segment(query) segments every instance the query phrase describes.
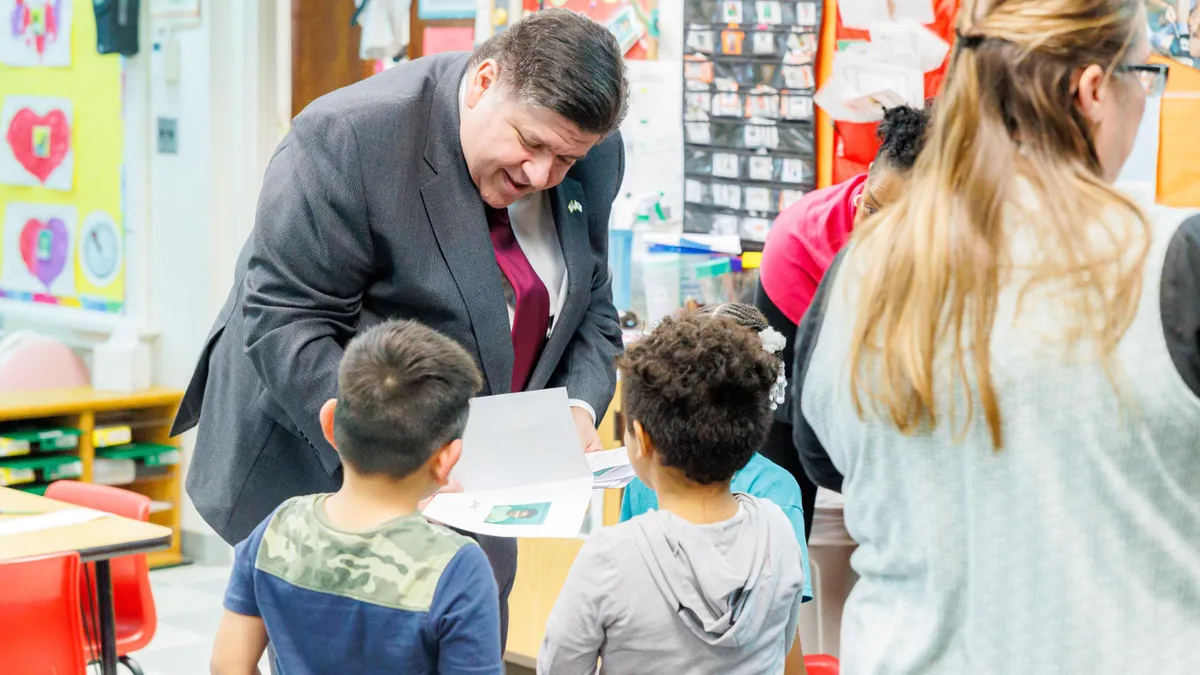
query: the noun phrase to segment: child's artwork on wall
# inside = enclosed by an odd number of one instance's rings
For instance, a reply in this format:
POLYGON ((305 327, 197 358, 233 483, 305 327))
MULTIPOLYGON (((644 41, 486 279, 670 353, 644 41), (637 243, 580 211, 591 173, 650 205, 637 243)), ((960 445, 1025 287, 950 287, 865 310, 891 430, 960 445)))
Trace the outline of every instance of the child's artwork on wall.
POLYGON ((77 211, 73 206, 11 202, 6 205, 4 215, 3 257, 0 261, 0 283, 5 289, 19 292, 60 296, 72 296, 76 295, 74 242, 77 223, 77 211))
POLYGON ((71 62, 72 0, 0 0, 0 63, 11 66, 24 67, 48 66, 55 67, 67 67, 71 62))
POLYGON ((0 313, 19 312, 28 304, 119 315, 125 308, 125 280, 131 257, 126 253, 126 199, 124 89, 126 58, 97 53, 97 31, 92 0, 0 0, 0 227, 0 313))
POLYGON ((6 96, 0 111, 0 128, 4 133, 4 143, 0 150, 0 184, 43 187, 70 192, 73 181, 74 157, 72 146, 72 107, 69 99, 31 96, 6 96))

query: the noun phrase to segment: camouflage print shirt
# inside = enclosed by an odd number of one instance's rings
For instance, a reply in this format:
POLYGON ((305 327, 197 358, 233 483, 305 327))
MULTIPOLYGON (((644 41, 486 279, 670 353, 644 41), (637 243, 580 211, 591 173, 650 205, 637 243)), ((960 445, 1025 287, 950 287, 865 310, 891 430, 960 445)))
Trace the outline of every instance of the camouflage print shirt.
POLYGON ((498 596, 493 574, 485 554, 473 540, 427 521, 419 514, 393 519, 369 531, 349 532, 332 527, 324 513, 324 495, 308 495, 287 500, 236 548, 234 569, 225 595, 225 606, 230 612, 263 618, 282 673, 329 674, 501 674, 498 596))

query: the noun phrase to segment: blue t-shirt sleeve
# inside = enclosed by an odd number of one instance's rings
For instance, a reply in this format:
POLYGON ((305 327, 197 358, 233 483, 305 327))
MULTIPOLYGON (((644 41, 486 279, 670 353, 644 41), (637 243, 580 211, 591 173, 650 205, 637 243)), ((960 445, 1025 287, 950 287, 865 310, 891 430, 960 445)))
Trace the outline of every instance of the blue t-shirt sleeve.
POLYGON ((273 512, 244 540, 235 546, 234 563, 225 593, 224 608, 239 615, 261 617, 256 595, 254 580, 256 558, 265 529, 273 517, 273 512))
POLYGON ((645 485, 640 479, 635 477, 624 489, 619 521, 623 522, 654 509, 658 507, 656 493, 645 485))
POLYGON ((503 675, 504 669, 501 652, 498 590, 491 567, 485 554, 478 545, 470 544, 459 550, 442 573, 429 612, 429 619, 438 643, 438 672, 468 675, 503 675))
POLYGON ((801 550, 802 566, 805 579, 803 593, 804 601, 811 600, 813 596, 807 543, 805 535, 804 517, 802 496, 798 483, 790 473, 760 455, 756 455, 743 471, 735 476, 732 487, 735 492, 743 492, 771 502, 779 506, 789 520, 801 550))
POLYGON ((800 547, 802 567, 804 575, 803 598, 805 602, 813 599, 813 593, 811 582, 808 548, 805 537, 803 508, 799 505, 779 505, 791 523, 800 547))

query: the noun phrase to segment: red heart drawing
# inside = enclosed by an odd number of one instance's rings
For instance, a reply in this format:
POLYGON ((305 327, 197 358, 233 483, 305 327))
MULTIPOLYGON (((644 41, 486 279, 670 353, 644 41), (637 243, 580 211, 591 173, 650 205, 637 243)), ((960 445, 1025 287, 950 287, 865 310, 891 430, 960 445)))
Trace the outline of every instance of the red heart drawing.
POLYGON ((6 134, 7 141, 17 160, 43 184, 65 158, 70 150, 70 131, 66 116, 62 110, 52 110, 44 115, 38 115, 28 108, 21 108, 13 117, 6 134), (33 146, 33 130, 34 126, 46 126, 50 128, 50 151, 48 156, 40 157, 35 154, 33 146))

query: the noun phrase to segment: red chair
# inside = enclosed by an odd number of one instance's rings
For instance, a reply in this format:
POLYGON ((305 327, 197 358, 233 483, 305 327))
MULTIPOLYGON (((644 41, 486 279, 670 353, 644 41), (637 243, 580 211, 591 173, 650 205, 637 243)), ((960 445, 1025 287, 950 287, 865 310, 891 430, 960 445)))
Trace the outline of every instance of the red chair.
MULTIPOLYGON (((141 668, 127 655, 148 645, 156 632, 157 620, 146 555, 117 557, 110 561, 113 595, 116 644, 119 661, 136 674, 141 674, 141 668)), ((151 498, 138 493, 109 486, 73 481, 57 481, 48 486, 45 497, 141 521, 149 521, 151 498)), ((90 575, 91 585, 81 576, 79 582, 83 593, 90 593, 90 597, 95 598, 94 573, 90 575)), ((100 648, 98 642, 88 645, 89 653, 99 655, 100 648)), ((93 637, 99 641, 99 634, 93 637)))
POLYGON ((840 667, 838 659, 830 655, 824 654, 816 654, 812 655, 806 655, 804 659, 805 665, 808 675, 838 675, 840 667))
POLYGON ((0 657, 5 672, 35 675, 51 675, 82 674, 86 671, 85 644, 80 604, 80 558, 78 553, 70 552, 39 557, 0 562, 0 588, 3 596, 0 602, 0 657))

